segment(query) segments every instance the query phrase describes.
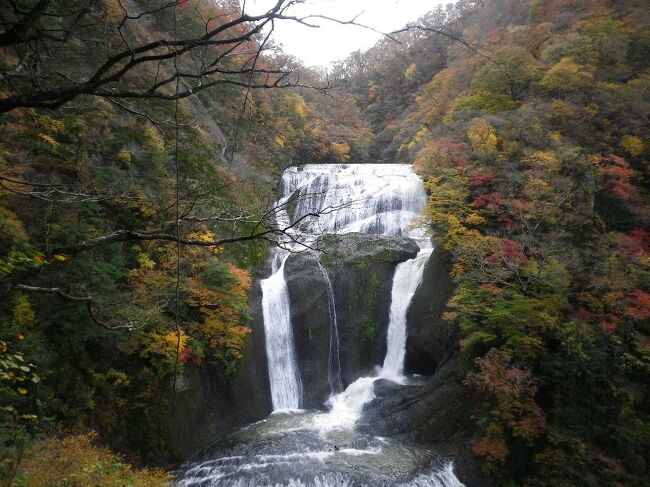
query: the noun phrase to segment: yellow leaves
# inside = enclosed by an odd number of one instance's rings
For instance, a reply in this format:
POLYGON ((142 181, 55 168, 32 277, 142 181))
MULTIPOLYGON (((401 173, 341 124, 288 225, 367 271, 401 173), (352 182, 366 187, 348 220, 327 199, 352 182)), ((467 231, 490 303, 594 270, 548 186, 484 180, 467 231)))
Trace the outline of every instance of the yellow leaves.
POLYGON ((133 155, 128 151, 120 151, 117 156, 118 159, 124 168, 128 167, 132 162, 133 160, 133 155))
POLYGON ((136 258, 141 268, 150 270, 155 268, 156 264, 154 260, 146 253, 139 253, 136 258))
POLYGON ((644 141, 640 138, 636 136, 632 135, 625 135, 621 140, 621 147, 629 154, 635 157, 639 156, 645 152, 646 148, 644 141))
MULTIPOLYGON (((555 173, 559 171, 561 165, 556 153, 552 151, 537 151, 529 154, 524 158, 524 162, 536 169, 546 172, 551 172, 555 173)), ((561 141, 561 136, 558 132, 555 133, 561 141)), ((552 133, 548 135, 552 136, 552 133)))
POLYGON ((116 369, 110 368, 107 372, 107 377, 111 383, 115 386, 127 386, 130 382, 129 376, 125 373, 116 369))
POLYGON ((293 107, 293 110, 299 119, 304 120, 307 118, 308 114, 308 108, 306 103, 302 97, 298 97, 293 107))
POLYGON ((163 152, 165 148, 164 140, 158 130, 153 127, 148 127, 145 131, 146 141, 147 139, 147 145, 151 148, 159 152, 163 152))
POLYGON ((171 476, 165 471, 154 469, 146 469, 136 470, 128 464, 118 455, 105 448, 95 446, 96 434, 92 433, 61 438, 42 438, 31 442, 23 454, 17 467, 16 487, 47 487, 57 485, 65 485, 77 487, 125 487, 165 487, 171 484, 171 476))
POLYGON ((404 73, 404 76, 407 80, 412 81, 416 81, 418 80, 420 76, 417 65, 415 63, 411 63, 407 68, 404 73))
POLYGON ((566 118, 572 117, 576 115, 578 111, 578 107, 572 103, 562 100, 555 100, 551 103, 550 112, 549 111, 551 119, 556 119, 560 120, 566 118))
POLYGON ((332 142, 330 145, 331 151, 334 155, 336 161, 343 163, 348 161, 350 157, 349 155, 350 151, 350 145, 346 142, 332 142))
POLYGON ((413 138, 406 146, 407 149, 410 149, 416 145, 424 141, 426 138, 430 133, 429 129, 425 128, 427 127, 423 127, 418 130, 418 131, 413 138))
POLYGON ((458 278, 462 276, 465 272, 465 265, 461 263, 457 262, 453 264, 452 269, 449 275, 453 278, 458 278))
POLYGON ((552 142, 556 145, 560 145, 563 141, 563 137, 561 133, 561 132, 554 130, 549 132, 549 137, 552 142))
POLYGON ((65 132, 65 125, 63 121, 57 120, 45 115, 37 117, 37 123, 42 130, 47 133, 57 135, 63 135, 65 132))
POLYGON ((13 323, 19 328, 32 328, 36 322, 36 317, 29 300, 26 295, 19 293, 14 297, 13 316, 13 323))
POLYGON ((50 146, 54 150, 58 149, 61 145, 54 137, 58 135, 63 135, 65 132, 65 125, 62 121, 54 119, 48 116, 40 116, 36 118, 36 124, 39 128, 41 132, 37 134, 38 139, 50 146))
POLYGON ((179 331, 174 330, 164 333, 156 333, 154 332, 147 335, 151 338, 151 343, 148 344, 147 351, 157 353, 168 358, 175 358, 177 351, 182 351, 187 345, 189 338, 185 331, 181 330, 179 331))
POLYGON ((126 13, 120 5, 119 0, 105 0, 103 3, 105 10, 106 19, 107 19, 109 23, 115 25, 120 22, 126 13))
POLYGON ((284 148, 285 146, 286 141, 285 137, 279 135, 274 138, 275 142, 279 147, 284 148))
POLYGON ((593 73, 585 68, 585 66, 573 62, 572 58, 565 57, 549 69, 545 74, 540 81, 540 85, 548 90, 565 92, 579 89, 587 85, 593 78, 593 73))
POLYGON ((473 225, 474 226, 480 225, 486 222, 486 219, 476 213, 472 213, 465 218, 465 222, 469 225, 473 225))
POLYGON ((495 152, 497 148, 498 139, 492 127, 486 119, 476 117, 471 121, 467 130, 467 136, 473 149, 477 151, 486 152, 495 152))
POLYGON ((37 135, 39 139, 47 144, 54 149, 58 149, 60 147, 60 143, 56 141, 53 137, 48 134, 41 133, 37 135))

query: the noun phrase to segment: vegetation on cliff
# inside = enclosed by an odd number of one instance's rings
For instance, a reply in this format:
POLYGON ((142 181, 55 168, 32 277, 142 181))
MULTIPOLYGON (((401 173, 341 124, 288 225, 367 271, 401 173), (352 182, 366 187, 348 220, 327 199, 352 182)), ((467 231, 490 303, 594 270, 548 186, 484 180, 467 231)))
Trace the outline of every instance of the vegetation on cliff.
POLYGON ((446 320, 461 327, 460 353, 468 369, 464 385, 475 393, 466 413, 475 419, 478 431, 472 451, 484 461, 485 471, 494 485, 644 485, 648 480, 650 431, 648 375, 650 368, 650 208, 647 191, 650 169, 648 165, 650 64, 649 16, 643 2, 597 0, 581 2, 491 0, 461 3, 455 8, 441 9, 420 21, 388 56, 378 47, 368 53, 374 62, 360 66, 353 56, 341 65, 342 82, 353 91, 379 136, 374 147, 379 157, 410 159, 425 179, 430 195, 427 214, 436 229, 438 242, 453 254, 456 290, 448 305, 446 320))
POLYGON ((45 439, 36 446, 28 446, 35 436, 63 430, 75 434, 98 431, 100 440, 126 454, 131 462, 163 466, 180 460, 170 444, 168 418, 174 409, 173 381, 185 365, 207 363, 226 380, 236 375, 248 333, 248 290, 251 285, 250 266, 261 262, 272 221, 275 183, 284 167, 299 162, 366 161, 371 135, 352 104, 336 103, 318 91, 301 88, 283 75, 298 70, 305 83, 317 84, 314 75, 267 43, 257 27, 268 18, 243 20, 237 2, 139 1, 40 2, 23 0, 1 6, 3 33, 0 37, 0 194, 0 362, 0 417, 1 477, 37 486, 34 455, 52 455, 74 442, 73 463, 81 468, 91 441, 45 439), (210 27, 219 33, 205 38, 210 27), (209 90, 198 89, 214 81, 209 90))

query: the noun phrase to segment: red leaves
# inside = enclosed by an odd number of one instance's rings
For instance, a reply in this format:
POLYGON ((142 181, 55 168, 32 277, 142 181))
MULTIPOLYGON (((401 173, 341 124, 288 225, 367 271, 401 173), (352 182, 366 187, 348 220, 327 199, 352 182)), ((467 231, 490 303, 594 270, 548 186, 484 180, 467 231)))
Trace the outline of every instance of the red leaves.
POLYGON ((491 423, 487 429, 487 435, 480 439, 478 443, 474 445, 472 449, 475 454, 489 461, 495 461, 504 462, 509 452, 504 437, 502 428, 498 425, 491 423))
POLYGON ((493 193, 490 193, 478 196, 472 203, 473 207, 485 209, 492 211, 498 211, 502 209, 504 199, 501 195, 493 193))
POLYGON ((619 326, 617 323, 604 321, 600 325, 600 326, 603 330, 608 331, 612 331, 617 330, 619 326))
POLYGON ((625 313, 626 316, 636 320, 644 320, 650 318, 650 294, 644 292, 639 290, 636 290, 630 293, 630 297, 632 301, 632 305, 626 308, 625 313))
POLYGON ((488 263, 497 263, 505 261, 509 265, 524 265, 528 263, 530 259, 525 253, 524 246, 515 241, 504 238, 499 240, 492 254, 488 256, 485 260, 488 263))
POLYGON ((534 396, 537 391, 537 387, 535 381, 528 371, 511 366, 511 357, 505 353, 493 348, 483 357, 477 358, 475 361, 479 368, 479 372, 471 375, 470 382, 480 391, 494 394, 498 396, 506 395, 515 398, 524 398, 528 396, 534 396))
POLYGON ((192 356, 192 352, 190 348, 186 346, 184 347, 183 347, 179 355, 179 362, 183 364, 187 364, 191 358, 192 356))
POLYGON ((640 229, 635 229, 620 237, 619 242, 622 248, 628 253, 636 255, 646 254, 650 252, 650 233, 640 229))
POLYGON ((534 400, 537 390, 537 384, 529 371, 513 366, 509 355, 493 348, 484 356, 475 360, 479 370, 468 377, 468 383, 476 388, 480 392, 488 394, 496 404, 490 412, 493 420, 485 431, 485 436, 474 446, 473 451, 478 455, 490 460, 504 461, 508 453, 503 434, 503 427, 508 426, 511 430, 513 436, 521 438, 529 442, 538 437, 546 427, 546 419, 544 413, 534 400))
POLYGON ((484 168, 473 171, 469 173, 468 185, 473 188, 488 187, 494 185, 496 182, 497 178, 496 174, 493 169, 489 168, 484 168))
POLYGON ((599 189, 610 192, 620 199, 627 202, 633 202, 640 201, 640 196, 635 185, 631 183, 630 179, 635 175, 635 172, 630 166, 622 157, 611 154, 607 156, 598 155, 594 157, 593 163, 599 170, 603 178, 603 183, 599 189))

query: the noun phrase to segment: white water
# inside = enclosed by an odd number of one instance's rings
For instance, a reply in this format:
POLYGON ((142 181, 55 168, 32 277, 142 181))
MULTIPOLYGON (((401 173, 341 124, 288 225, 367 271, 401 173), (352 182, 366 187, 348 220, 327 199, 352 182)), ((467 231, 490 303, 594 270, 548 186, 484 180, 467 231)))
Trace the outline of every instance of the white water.
MULTIPOLYGON (((421 179, 414 173, 409 165, 397 164, 366 164, 362 165, 309 165, 287 168, 281 180, 282 195, 277 204, 276 224, 279 229, 287 229, 292 222, 301 221, 278 238, 278 246, 273 256, 273 274, 261 283, 263 295, 262 303, 273 411, 299 408, 302 402, 302 386, 295 352, 290 316, 291 305, 284 275, 284 264, 291 251, 300 251, 314 244, 319 235, 326 233, 338 234, 356 232, 394 236, 409 236, 423 240, 423 230, 410 228, 426 203, 426 196, 421 179)), ((331 326, 329 379, 333 391, 341 391, 336 312, 331 283, 325 269, 321 267, 327 282, 331 326)))
POLYGON ((422 249, 414 259, 398 264, 394 275, 391 296, 391 305, 389 315, 389 325, 387 339, 387 351, 380 376, 400 383, 403 379, 406 338, 407 334, 406 323, 408 308, 416 291, 423 279, 424 269, 434 249, 430 247, 422 249))
POLYGON ((404 380, 403 374, 407 331, 406 324, 407 312, 413 297, 423 278, 424 270, 433 250, 431 246, 421 242, 422 248, 416 257, 399 264, 396 268, 392 284, 387 341, 387 351, 382 368, 377 376, 362 377, 351 383, 343 393, 331 397, 329 401, 331 408, 327 415, 316 422, 324 430, 331 429, 348 428, 353 426, 361 416, 365 404, 374 399, 374 382, 379 378, 391 380, 400 383, 404 380))
POLYGON ((268 278, 261 281, 263 314, 266 340, 266 349, 271 385, 272 404, 274 410, 297 409, 301 407, 302 387, 293 342, 293 336, 290 319, 290 307, 286 282, 284 278, 284 265, 289 252, 279 252, 274 256, 273 267, 273 274, 268 278))

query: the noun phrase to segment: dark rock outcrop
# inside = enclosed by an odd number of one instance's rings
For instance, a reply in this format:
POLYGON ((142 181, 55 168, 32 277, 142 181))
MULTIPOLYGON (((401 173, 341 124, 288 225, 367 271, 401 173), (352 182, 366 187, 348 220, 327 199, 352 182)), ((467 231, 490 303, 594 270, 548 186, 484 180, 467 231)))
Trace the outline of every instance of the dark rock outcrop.
POLYGON ((301 252, 290 256, 285 265, 285 274, 291 306, 291 320, 301 380, 303 385, 303 408, 319 408, 328 397, 331 391, 328 375, 330 355, 330 320, 327 293, 327 283, 318 264, 318 257, 312 252, 301 252))
POLYGON ((418 288, 413 298, 407 314, 407 334, 405 364, 405 374, 415 374, 430 375, 453 354, 458 337, 458 328, 443 320, 442 315, 447 302, 453 291, 454 284, 449 274, 451 267, 451 256, 441 246, 435 248, 425 268, 422 283, 418 288))
POLYGON ((324 251, 318 256, 312 251, 291 254, 285 265, 285 272, 291 305, 291 318, 302 383, 310 385, 304 389, 303 407, 320 407, 332 391, 328 375, 331 349, 335 350, 330 343, 330 317, 327 294, 327 281, 318 264, 318 258, 327 272, 335 297, 339 339, 339 351, 343 388, 361 376, 370 374, 375 366, 381 364, 386 352, 386 338, 392 281, 396 264, 416 256, 418 248, 414 241, 408 238, 377 236, 351 233, 342 235, 324 235, 319 241, 319 248, 324 251))
POLYGON ((399 437, 403 440, 432 445, 440 454, 454 459, 455 473, 465 485, 474 487, 486 485, 478 459, 471 450, 476 425, 467 415, 466 403, 470 400, 469 393, 462 383, 464 376, 456 356, 451 358, 431 377, 421 379, 421 383, 401 385, 387 380, 377 380, 374 385, 375 398, 366 405, 361 419, 358 423, 361 429, 369 433, 382 436, 399 437))

